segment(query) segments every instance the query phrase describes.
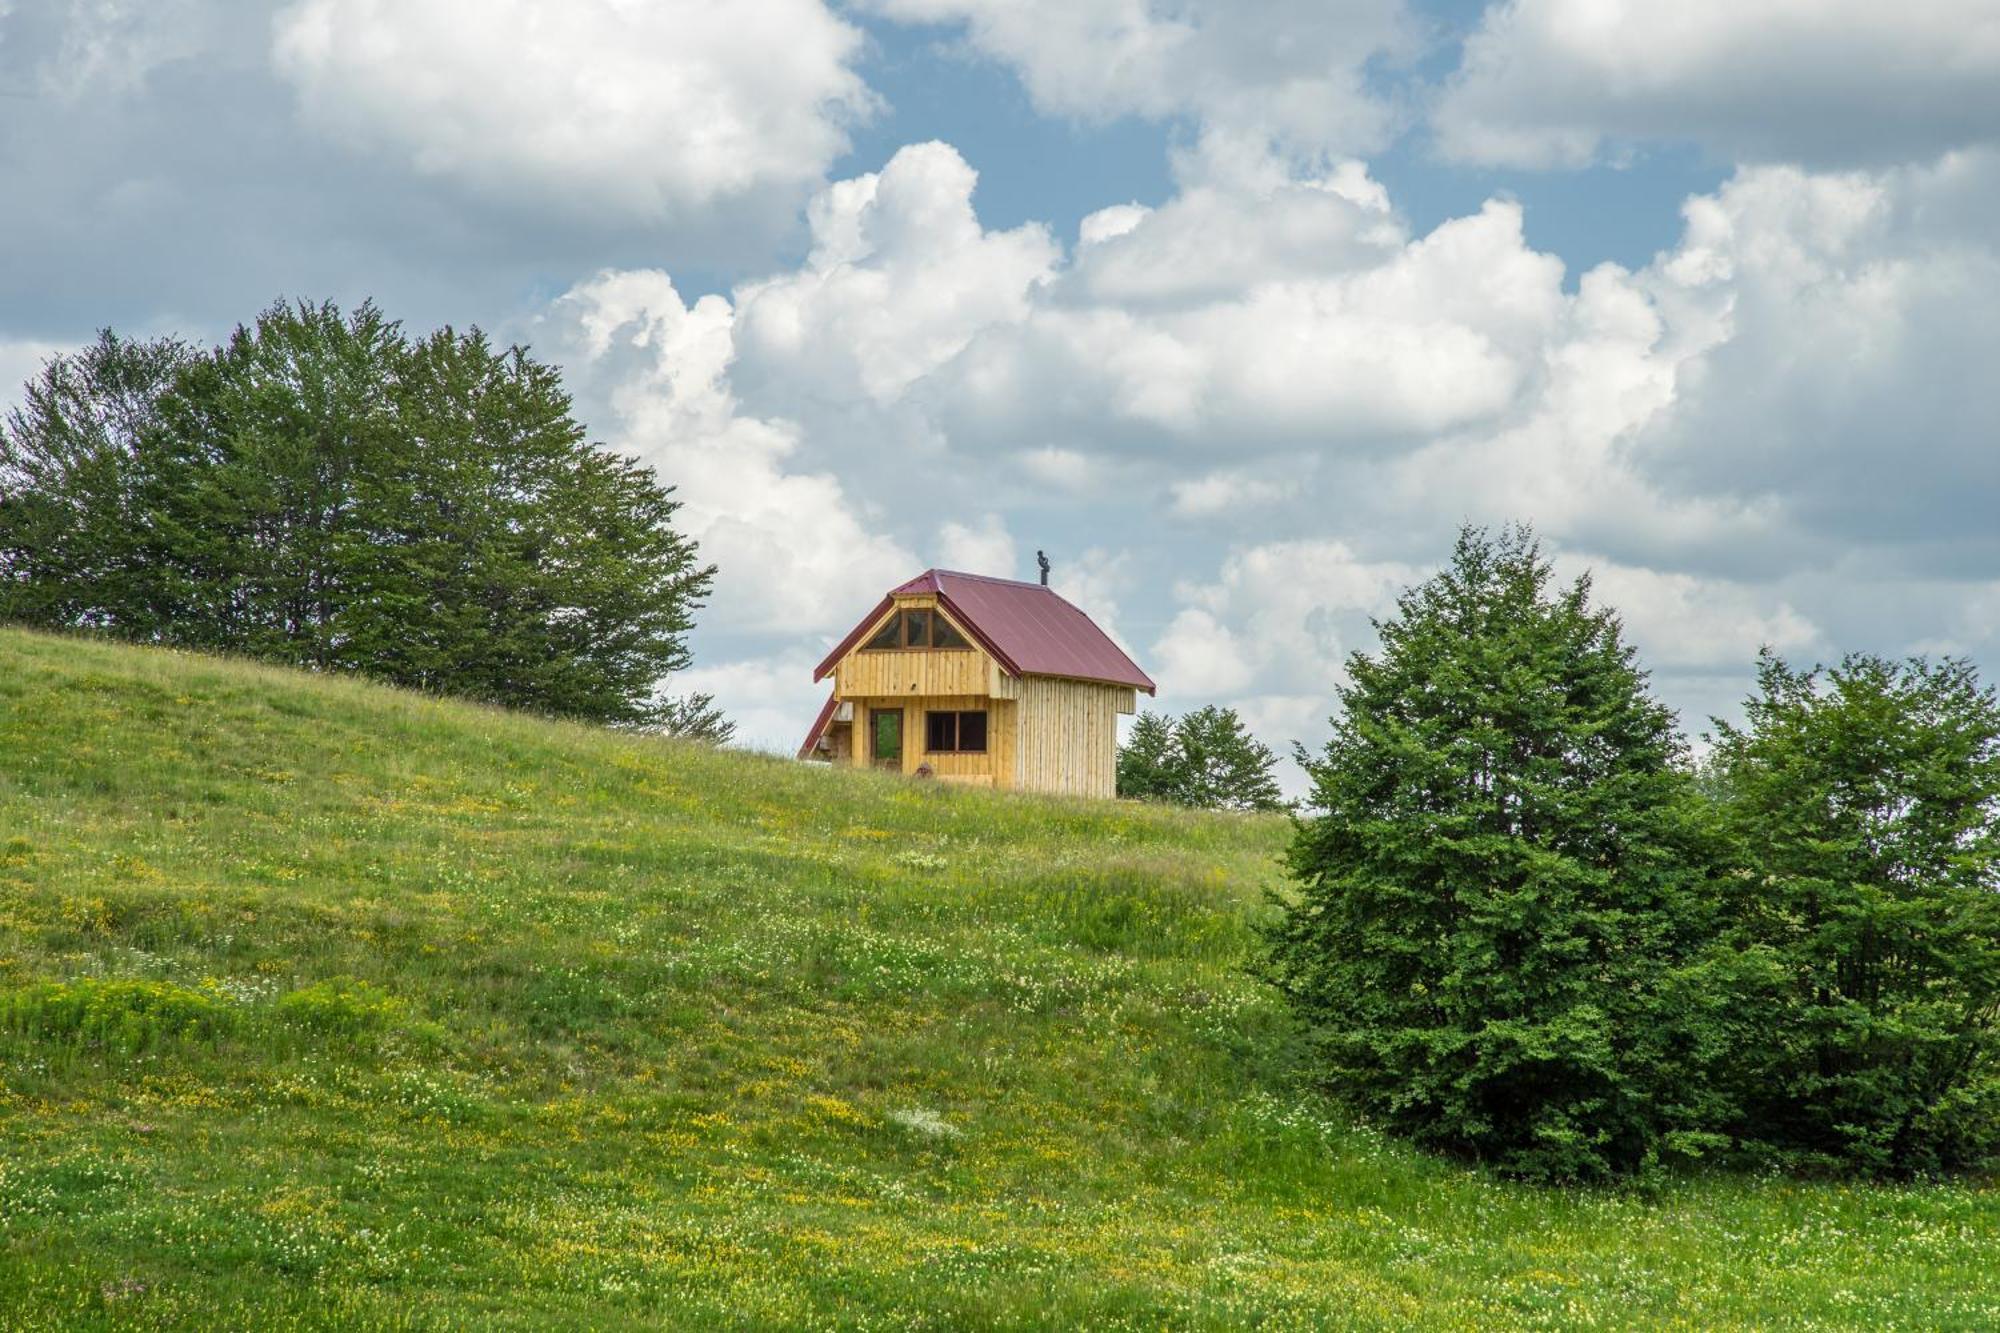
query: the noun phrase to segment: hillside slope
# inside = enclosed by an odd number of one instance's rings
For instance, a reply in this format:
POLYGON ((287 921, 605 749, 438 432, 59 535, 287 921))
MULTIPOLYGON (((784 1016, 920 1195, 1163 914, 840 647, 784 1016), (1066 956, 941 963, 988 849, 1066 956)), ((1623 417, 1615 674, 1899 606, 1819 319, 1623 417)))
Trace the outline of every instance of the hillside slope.
POLYGON ((1536 1192, 1387 1145, 1297 1089, 1277 1011, 1242 971, 1285 824, 951 790, 643 740, 241 664, 0 631, 0 1327, 974 1327, 1843 1326, 1965 1328, 2000 1325, 2000 1196, 1981 1184, 1874 1190, 1714 1178, 1647 1194, 1536 1192))

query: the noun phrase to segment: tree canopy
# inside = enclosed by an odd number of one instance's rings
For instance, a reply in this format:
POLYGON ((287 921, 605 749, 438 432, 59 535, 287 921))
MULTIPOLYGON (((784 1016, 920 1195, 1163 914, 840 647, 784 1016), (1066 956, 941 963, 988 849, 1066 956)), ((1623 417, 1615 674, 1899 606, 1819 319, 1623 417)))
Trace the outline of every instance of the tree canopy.
POLYGON ((497 351, 478 330, 411 337, 368 303, 353 312, 304 303, 275 305, 208 355, 175 342, 135 343, 107 333, 85 353, 52 361, 0 428, 0 618, 372 675, 403 685, 608 723, 653 724, 669 719, 657 682, 690 662, 686 638, 713 576, 672 523, 678 504, 647 468, 589 442, 555 371, 518 347, 497 351))
POLYGON ((1313 797, 1288 855, 1293 886, 1270 933, 1269 973, 1292 1003, 1328 1082, 1415 1140, 1537 1179, 1588 1179, 1650 1170, 1677 1157, 1716 1155, 1758 1165, 1899 1175, 1980 1166, 2000 1155, 2000 702, 1967 662, 1849 656, 1833 669, 1799 670, 1766 653, 1741 727, 1717 721, 1714 750, 1697 768, 1609 610, 1592 605, 1588 578, 1559 587, 1529 532, 1463 531, 1445 569, 1401 597, 1374 653, 1352 656, 1331 741, 1308 765, 1313 797))
POLYGON ((1272 772, 1278 759, 1274 752, 1251 735, 1234 709, 1208 705, 1176 720, 1149 711, 1141 713, 1118 756, 1117 791, 1127 798, 1164 801, 1201 808, 1247 811, 1283 809, 1283 795, 1272 772))
POLYGON ((1718 721, 1714 764, 1742 875, 1726 916, 1727 945, 1748 962, 1736 1004, 1768 1039, 1734 1046, 1729 1079, 1742 1089, 1742 1134, 1758 1137, 1788 1162, 1907 1173, 1973 1165, 2000 1146, 2000 703, 1965 661, 1891 661, 1860 653, 1827 670, 1799 671, 1767 653, 1741 729, 1718 721))
POLYGON ((1613 614, 1592 604, 1588 579, 1561 588, 1527 531, 1493 535, 1466 529, 1441 573, 1400 597, 1395 615, 1378 624, 1380 652, 1351 656, 1334 733, 1318 758, 1307 758, 1313 816, 1302 822, 1288 859, 1299 892, 1272 936, 1273 977, 1295 1003, 1326 1069, 1371 1110, 1422 1142, 1480 1157, 1521 1174, 1550 1178, 1593 1178, 1638 1168, 1696 1119, 1672 1076, 1670 1052, 1687 1041, 1674 997, 1674 966, 1688 952, 1692 890, 1704 872, 1692 846, 1691 790, 1672 713, 1654 699, 1613 614))

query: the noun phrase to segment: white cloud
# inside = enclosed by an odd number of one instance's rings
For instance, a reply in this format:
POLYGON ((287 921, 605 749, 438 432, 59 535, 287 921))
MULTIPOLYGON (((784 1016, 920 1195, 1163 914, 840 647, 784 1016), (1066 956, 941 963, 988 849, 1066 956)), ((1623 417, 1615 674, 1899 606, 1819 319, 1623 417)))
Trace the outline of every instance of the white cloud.
POLYGON ((1350 652, 1367 642, 1367 621, 1390 607, 1398 590, 1413 580, 1416 570, 1399 562, 1366 560, 1343 541, 1316 539, 1265 543, 1230 551, 1213 583, 1181 585, 1176 595, 1184 605, 1154 649, 1162 664, 1162 690, 1204 702, 1250 691, 1327 698, 1350 652))
POLYGON ((839 632, 856 608, 916 570, 916 560, 900 544, 869 530, 835 475, 789 468, 802 436, 795 423, 743 415, 725 377, 733 349, 733 311, 726 299, 710 296, 684 307, 667 274, 644 271, 602 274, 557 300, 543 328, 585 394, 601 398, 614 427, 611 443, 655 466, 665 480, 680 487, 683 527, 700 542, 702 558, 720 566, 713 608, 704 622, 719 628, 799 634, 839 632))
POLYGON ((1283 482, 1249 476, 1240 472, 1224 471, 1171 483, 1172 511, 1182 516, 1205 517, 1273 504, 1290 494, 1290 488, 1283 482))
POLYGON ((1249 197, 1203 183, 1083 247, 1061 281, 1018 322, 993 326, 942 369, 930 391, 941 427, 962 439, 1062 439, 1070 446, 1208 450, 1220 439, 1238 451, 1339 442, 1372 446, 1466 426, 1507 411, 1539 368, 1542 346, 1564 311, 1561 262, 1525 247, 1519 207, 1501 202, 1412 240, 1388 210, 1377 186, 1349 164, 1323 175, 1261 183, 1249 197))
POLYGON ((901 149, 882 171, 835 183, 815 197, 808 211, 814 245, 802 268, 739 289, 739 381, 789 402, 862 397, 876 404, 888 403, 964 348, 983 328, 1020 320, 1030 308, 1032 293, 1053 274, 1060 253, 1044 227, 1030 224, 1004 233, 982 229, 971 202, 977 176, 954 149, 938 142, 901 149))
POLYGON ((794 652, 736 660, 701 664, 672 676, 663 685, 669 694, 708 693, 737 728, 731 745, 789 755, 794 754, 830 690, 830 684, 811 680, 817 656, 794 652))
POLYGON ((81 345, 62 344, 34 339, 0 339, 0 418, 4 418, 6 410, 21 403, 21 390, 27 382, 39 376, 45 363, 52 357, 77 350, 81 345))
POLYGON ((1565 579, 1589 571, 1595 602, 1617 608, 1627 633, 1646 664, 1667 671, 1694 669, 1741 670, 1765 646, 1786 654, 1810 653, 1824 646, 1820 630, 1775 590, 1727 579, 1656 570, 1591 559, 1579 553, 1561 553, 1555 564, 1565 579))
POLYGON ((813 185, 848 144, 846 126, 872 109, 873 97, 851 66, 862 37, 818 0, 740 0, 723 6, 698 0, 569 0, 556 6, 531 0, 299 0, 276 17, 273 47, 275 67, 294 85, 308 121, 343 140, 401 151, 417 169, 535 209, 642 219, 674 218, 720 201, 775 189, 781 195, 813 185))
POLYGON ((941 526, 938 536, 939 557, 936 567, 1006 578, 1016 577, 1018 566, 1016 543, 998 514, 986 514, 976 527, 950 520, 941 526))
MULTIPOLYGON (((46 13, 40 18, 57 26, 53 43, 37 63, 37 82, 41 90, 70 105, 88 96, 118 98, 137 92, 156 68, 197 55, 214 37, 220 18, 211 0, 54 0, 61 13, 46 13)), ((0 3, 0 23, 7 21, 12 5, 0 3)))
POLYGON ((1903 560, 1952 561, 1975 547, 1989 560, 2000 553, 1990 514, 2000 490, 2000 454, 1992 446, 1994 421, 2000 418, 2000 328, 1989 315, 2000 302, 2000 249, 1979 214, 2000 203, 2000 151, 1952 155, 1934 166, 1818 176, 1790 168, 1744 169, 1717 194, 1690 203, 1685 241, 1652 277, 1660 306, 1687 310, 1686 324, 1706 324, 1708 346, 1680 381, 1673 410, 1643 438, 1642 465, 1674 490, 1697 496, 1746 496, 1784 514, 1794 529, 1837 551, 1858 540, 1904 548, 1903 560))
POLYGON ((859 6, 903 21, 962 24, 970 48, 1016 69, 1038 108, 1048 113, 1100 121, 1130 115, 1159 119, 1189 115, 1211 129, 1273 141, 1299 154, 1364 151, 1384 143, 1393 122, 1389 108, 1367 90, 1364 69, 1370 60, 1413 53, 1416 33, 1401 0, 1352 0, 1333 6, 1314 0, 1273 0, 1253 5, 1216 0, 867 0, 859 6))
POLYGON ((1052 567, 1049 582, 1055 592, 1087 614, 1129 655, 1132 649, 1120 629, 1120 598, 1134 578, 1129 553, 1097 546, 1088 548, 1072 558, 1059 551, 1051 556, 1052 567))
POLYGON ((1604 264, 1568 288, 1561 263, 1526 244, 1519 207, 1503 200, 1414 236, 1359 167, 1187 172, 1174 199, 1093 215, 1067 259, 1038 227, 986 230, 972 207, 973 174, 950 148, 923 144, 871 176, 830 186, 812 206, 813 254, 803 265, 685 307, 661 274, 606 275, 562 304, 586 368, 614 387, 616 437, 686 488, 690 526, 725 572, 712 620, 773 643, 837 631, 932 549, 955 565, 1016 567, 1037 544, 1051 548, 1057 588, 1134 646, 1170 708, 1228 702, 1286 729, 1326 715, 1348 653, 1373 643, 1369 619, 1434 566, 1460 522, 1533 521, 1570 568, 1588 562, 1672 699, 1694 717, 1731 707, 1758 646, 1799 654, 1967 636, 1925 562, 2000 563, 1990 517, 2000 486, 1989 430, 2000 401, 1983 371, 2000 353, 1983 313, 2000 302, 2000 264, 1984 225, 2000 186, 1994 154, 1955 154, 1926 167, 1839 174, 1748 167, 1715 193, 1689 200, 1682 241, 1636 272, 1604 264))
POLYGON ((1180 611, 1152 649, 1157 666, 1155 677, 1180 698, 1203 698, 1229 695, 1248 688, 1256 676, 1256 669, 1234 631, 1205 609, 1189 608, 1180 611))
POLYGON ((1044 446, 1017 455, 1019 466, 1033 479, 1056 490, 1068 492, 1087 492, 1099 482, 1102 470, 1098 461, 1074 450, 1050 446, 1044 446))
POLYGON ((1791 160, 1833 165, 1921 158, 2000 137, 2000 11, 1987 0, 1675 0, 1514 0, 1489 7, 1433 117, 1439 143, 1447 154, 1464 160, 1536 167, 1581 165, 1631 143, 1692 141, 1736 160, 1791 160))

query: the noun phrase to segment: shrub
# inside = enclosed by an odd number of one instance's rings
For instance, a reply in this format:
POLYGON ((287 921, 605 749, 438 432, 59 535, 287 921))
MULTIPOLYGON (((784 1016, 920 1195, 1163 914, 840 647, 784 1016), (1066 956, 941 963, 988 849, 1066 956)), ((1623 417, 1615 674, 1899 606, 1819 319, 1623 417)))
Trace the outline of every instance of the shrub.
POLYGON ((1723 1011, 1698 945, 1708 850, 1672 713, 1652 699, 1614 615, 1590 604, 1587 578, 1560 590, 1526 529, 1493 537, 1467 528, 1443 572, 1403 595, 1374 656, 1353 655, 1334 735, 1316 761, 1302 755, 1314 788, 1288 858, 1298 892, 1271 934, 1271 972, 1301 1018, 1324 1072, 1372 1112, 1424 1144, 1477 1156, 1513 1173, 1546 1180, 1605 1177, 1714 1142, 1707 1128, 1722 1112, 1685 1070, 1714 1041, 1704 1025, 1723 1011))
POLYGON ((214 1038, 233 1029, 237 1014, 227 1003, 205 992, 162 981, 83 979, 64 983, 38 983, 0 996, 0 1027, 31 1039, 66 1041, 104 1047, 125 1055, 138 1054, 172 1038, 214 1038))
POLYGON ((287 993, 277 1001, 276 1012, 282 1023, 314 1033, 351 1039, 376 1033, 396 1022, 405 1012, 401 1002, 369 983, 346 978, 323 980, 287 993))
POLYGON ((1713 768, 1747 874, 1727 903, 1728 942, 1748 961, 1739 1004, 1765 1037, 1737 1053, 1729 1072, 1746 1110, 1740 1130, 1791 1163, 1904 1173, 1974 1165, 2000 1151, 2000 752, 2000 704, 1966 663, 1851 656, 1831 670, 1799 671, 1766 654, 1743 730, 1719 723, 1713 768))

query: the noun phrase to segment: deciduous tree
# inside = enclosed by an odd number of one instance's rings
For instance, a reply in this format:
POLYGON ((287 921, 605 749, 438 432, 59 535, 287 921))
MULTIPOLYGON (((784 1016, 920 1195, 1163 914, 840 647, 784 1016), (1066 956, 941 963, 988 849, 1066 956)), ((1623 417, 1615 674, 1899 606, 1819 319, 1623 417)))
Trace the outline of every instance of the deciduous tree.
POLYGON ((679 505, 646 467, 589 442, 555 371, 518 348, 496 351, 478 331, 444 330, 414 341, 367 303, 351 313, 307 303, 276 305, 205 357, 174 344, 130 345, 107 334, 90 354, 52 366, 0 435, 0 616, 48 627, 100 629, 135 639, 227 651, 609 723, 656 724, 668 717, 656 683, 690 663, 686 637, 713 575, 672 522, 679 505))

